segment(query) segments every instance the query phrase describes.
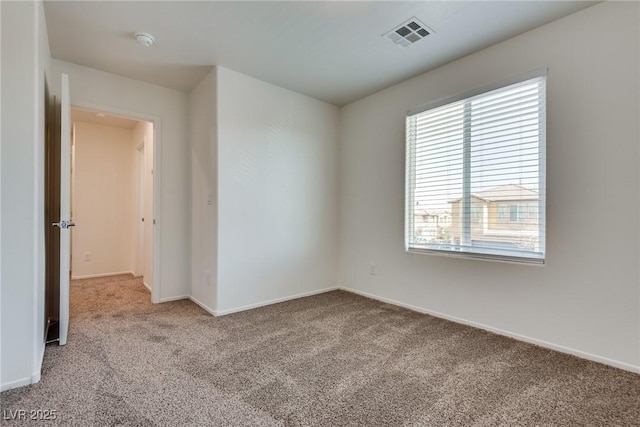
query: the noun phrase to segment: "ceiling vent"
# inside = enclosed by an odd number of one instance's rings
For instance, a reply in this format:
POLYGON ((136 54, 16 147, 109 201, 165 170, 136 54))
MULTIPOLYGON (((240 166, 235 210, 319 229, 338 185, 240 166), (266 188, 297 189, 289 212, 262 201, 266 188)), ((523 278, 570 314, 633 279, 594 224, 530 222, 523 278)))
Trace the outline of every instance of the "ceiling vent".
POLYGON ((415 17, 413 17, 386 33, 382 36, 388 38, 398 46, 407 47, 435 32, 415 17))

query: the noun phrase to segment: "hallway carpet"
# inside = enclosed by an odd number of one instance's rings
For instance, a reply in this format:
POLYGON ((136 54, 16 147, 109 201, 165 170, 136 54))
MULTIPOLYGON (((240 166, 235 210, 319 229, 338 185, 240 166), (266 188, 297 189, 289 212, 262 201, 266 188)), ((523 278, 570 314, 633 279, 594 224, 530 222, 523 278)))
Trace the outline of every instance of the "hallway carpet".
POLYGON ((2 423, 13 424, 10 414, 17 410, 55 410, 56 420, 37 424, 16 420, 15 425, 124 426, 431 426, 565 425, 636 426, 640 424, 640 375, 605 366, 340 291, 328 293, 216 318, 186 300, 154 305, 139 278, 116 276, 72 282, 71 294, 71 323, 67 346, 47 345, 41 383, 1 393, 2 423))

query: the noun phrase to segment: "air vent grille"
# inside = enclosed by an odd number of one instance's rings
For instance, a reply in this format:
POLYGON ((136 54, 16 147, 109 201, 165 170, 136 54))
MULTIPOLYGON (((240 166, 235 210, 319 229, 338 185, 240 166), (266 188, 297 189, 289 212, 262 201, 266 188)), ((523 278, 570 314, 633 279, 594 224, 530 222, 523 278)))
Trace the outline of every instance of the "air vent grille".
POLYGON ((415 17, 412 18, 397 26, 390 31, 382 35, 388 38, 397 45, 403 47, 408 47, 422 39, 435 32, 415 17))

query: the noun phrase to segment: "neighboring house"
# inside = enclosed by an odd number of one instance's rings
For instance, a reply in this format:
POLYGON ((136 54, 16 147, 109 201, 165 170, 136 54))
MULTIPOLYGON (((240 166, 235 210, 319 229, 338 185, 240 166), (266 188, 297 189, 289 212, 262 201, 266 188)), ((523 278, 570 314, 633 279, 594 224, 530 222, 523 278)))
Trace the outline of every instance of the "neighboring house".
MULTIPOLYGON (((516 242, 517 246, 537 250, 539 246, 539 195, 537 191, 520 185, 512 184, 507 184, 494 187, 484 191, 471 194, 471 238, 472 242, 496 245, 512 246, 516 242)), ((449 202, 452 207, 451 211, 452 219, 450 234, 454 242, 458 242, 461 236, 462 224, 462 197, 449 202)))
POLYGON ((414 225, 416 232, 420 239, 426 242, 449 241, 450 237, 449 230, 451 226, 452 220, 451 212, 448 210, 440 210, 435 209, 431 210, 415 210, 414 225))

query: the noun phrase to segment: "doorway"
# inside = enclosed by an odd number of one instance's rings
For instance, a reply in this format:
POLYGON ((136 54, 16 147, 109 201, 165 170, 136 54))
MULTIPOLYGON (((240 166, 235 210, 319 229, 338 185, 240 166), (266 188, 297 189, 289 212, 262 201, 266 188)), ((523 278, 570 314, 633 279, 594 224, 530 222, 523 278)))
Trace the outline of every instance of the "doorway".
POLYGON ((71 209, 76 226, 71 233, 71 279, 81 280, 124 275, 138 277, 150 293, 150 300, 155 300, 153 273, 154 259, 154 190, 153 169, 154 123, 148 121, 108 113, 103 111, 73 107, 71 113, 72 128, 71 167, 71 209))

